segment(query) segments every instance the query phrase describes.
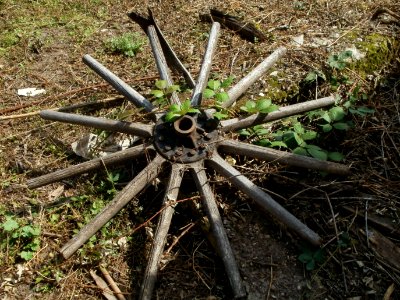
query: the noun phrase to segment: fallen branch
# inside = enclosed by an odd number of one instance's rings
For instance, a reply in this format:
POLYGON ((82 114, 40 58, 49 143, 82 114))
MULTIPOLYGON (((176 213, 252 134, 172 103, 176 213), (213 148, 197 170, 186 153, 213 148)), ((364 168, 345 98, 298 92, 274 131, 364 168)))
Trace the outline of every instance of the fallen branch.
POLYGON ((106 282, 100 277, 95 273, 96 272, 92 270, 91 269, 90 274, 96 283, 97 285, 102 291, 103 296, 108 300, 117 300, 117 298, 113 295, 106 282))
POLYGON ((125 296, 123 294, 111 276, 105 267, 101 266, 99 268, 107 282, 113 291, 116 295, 119 300, 126 300, 125 296))

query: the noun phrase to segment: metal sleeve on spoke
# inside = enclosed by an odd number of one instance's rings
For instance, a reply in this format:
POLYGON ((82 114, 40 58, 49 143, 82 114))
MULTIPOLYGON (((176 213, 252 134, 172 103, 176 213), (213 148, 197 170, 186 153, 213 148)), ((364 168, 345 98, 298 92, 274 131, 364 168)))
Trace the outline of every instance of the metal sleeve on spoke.
POLYGON ((251 127, 260 124, 272 121, 313 110, 332 105, 335 103, 335 99, 332 95, 328 97, 322 98, 279 108, 279 110, 272 112, 268 114, 264 114, 258 113, 242 119, 238 118, 229 119, 221 122, 222 129, 221 130, 225 132, 232 131, 236 131, 245 128, 251 127))
POLYGON ((83 62, 87 65, 101 77, 117 90, 119 92, 125 96, 128 100, 132 102, 135 106, 143 108, 148 112, 151 112, 153 109, 153 105, 145 98, 130 86, 110 71, 104 66, 92 57, 86 53, 83 58, 83 62))
POLYGON ((264 75, 266 71, 272 67, 286 52, 286 47, 279 47, 279 48, 272 53, 272 54, 259 64, 259 65, 243 78, 234 86, 228 91, 229 100, 223 103, 223 107, 227 108, 234 104, 239 97, 253 84, 260 78, 264 75))
POLYGON ((203 163, 196 163, 191 166, 191 170, 194 180, 202 198, 204 207, 211 225, 212 232, 215 237, 219 252, 224 264, 226 272, 233 290, 234 296, 236 298, 240 298, 245 296, 246 292, 241 279, 238 267, 231 248, 228 237, 225 231, 218 209, 214 195, 208 182, 207 176, 205 172, 203 163))
POLYGON ((116 132, 131 134, 137 136, 146 138, 151 136, 153 129, 153 125, 149 125, 137 123, 133 123, 122 121, 96 117, 90 116, 81 115, 70 113, 66 113, 49 110, 45 110, 40 112, 40 116, 44 119, 79 125, 116 132))
POLYGON ((272 161, 298 167, 301 167, 315 170, 324 171, 330 173, 342 175, 346 175, 350 173, 350 169, 346 166, 341 164, 321 160, 310 157, 295 154, 287 152, 241 142, 232 140, 219 142, 219 149, 225 152, 257 158, 268 161, 272 161))
POLYGON ((69 241, 63 246, 60 252, 66 259, 73 255, 81 246, 112 218, 149 183, 156 178, 161 169, 161 167, 165 159, 158 154, 151 163, 144 169, 122 190, 116 196, 100 213, 85 226, 69 241))
POLYGON ((321 241, 319 236, 289 212, 262 190, 224 160, 215 152, 211 160, 209 160, 210 165, 219 173, 249 197, 255 201, 255 202, 279 221, 285 225, 291 230, 295 232, 302 238, 315 245, 320 245, 321 241))
POLYGON ((192 94, 191 103, 193 106, 197 106, 201 105, 202 95, 204 89, 207 85, 209 75, 211 68, 212 62, 212 58, 216 49, 219 33, 220 27, 220 23, 214 22, 211 29, 207 46, 206 51, 204 55, 200 71, 199 76, 192 94))
POLYGON ((151 300, 152 294, 156 280, 160 261, 164 248, 167 236, 174 211, 173 201, 177 200, 178 195, 184 171, 184 165, 178 164, 173 164, 169 180, 163 202, 164 206, 159 218, 157 228, 154 237, 153 244, 144 277, 139 298, 141 300, 151 300))
POLYGON ((27 183, 28 188, 36 188, 74 176, 81 174, 97 169, 107 166, 116 164, 129 159, 132 159, 140 155, 145 154, 147 150, 145 146, 140 145, 135 147, 129 148, 106 156, 102 158, 98 158, 82 163, 60 170, 35 178, 28 180, 27 183))

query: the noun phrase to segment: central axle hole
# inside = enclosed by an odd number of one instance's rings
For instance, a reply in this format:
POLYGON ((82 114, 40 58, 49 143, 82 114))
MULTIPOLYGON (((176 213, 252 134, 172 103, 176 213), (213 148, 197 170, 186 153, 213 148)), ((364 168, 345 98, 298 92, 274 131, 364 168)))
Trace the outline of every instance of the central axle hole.
POLYGON ((189 130, 193 125, 193 122, 189 119, 186 118, 182 120, 179 124, 179 129, 183 131, 189 130))
POLYGON ((174 122, 174 128, 178 134, 188 135, 194 131, 196 127, 196 122, 194 118, 190 116, 186 115, 182 117, 174 122))

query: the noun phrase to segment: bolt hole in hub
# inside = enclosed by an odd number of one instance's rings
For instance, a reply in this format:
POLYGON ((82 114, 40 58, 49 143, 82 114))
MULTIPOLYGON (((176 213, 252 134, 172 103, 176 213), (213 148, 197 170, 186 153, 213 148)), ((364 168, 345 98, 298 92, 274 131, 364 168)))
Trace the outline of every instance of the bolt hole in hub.
POLYGON ((154 130, 154 144, 156 149, 162 156, 171 161, 181 163, 191 163, 202 159, 211 154, 214 149, 215 142, 218 137, 217 123, 214 118, 207 117, 205 113, 199 113, 201 114, 189 115, 185 115, 173 122, 165 122, 162 117, 156 124, 154 130))

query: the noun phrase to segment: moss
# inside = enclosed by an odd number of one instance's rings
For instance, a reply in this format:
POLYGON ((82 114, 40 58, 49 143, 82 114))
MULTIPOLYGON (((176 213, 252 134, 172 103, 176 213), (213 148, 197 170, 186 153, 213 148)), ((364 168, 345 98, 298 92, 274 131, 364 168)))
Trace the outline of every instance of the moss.
POLYGON ((365 54, 365 57, 355 63, 352 67, 355 70, 362 76, 368 75, 380 70, 389 64, 395 56, 399 49, 399 42, 393 38, 378 33, 374 33, 363 38, 362 41, 357 41, 356 46, 361 52, 365 54))

